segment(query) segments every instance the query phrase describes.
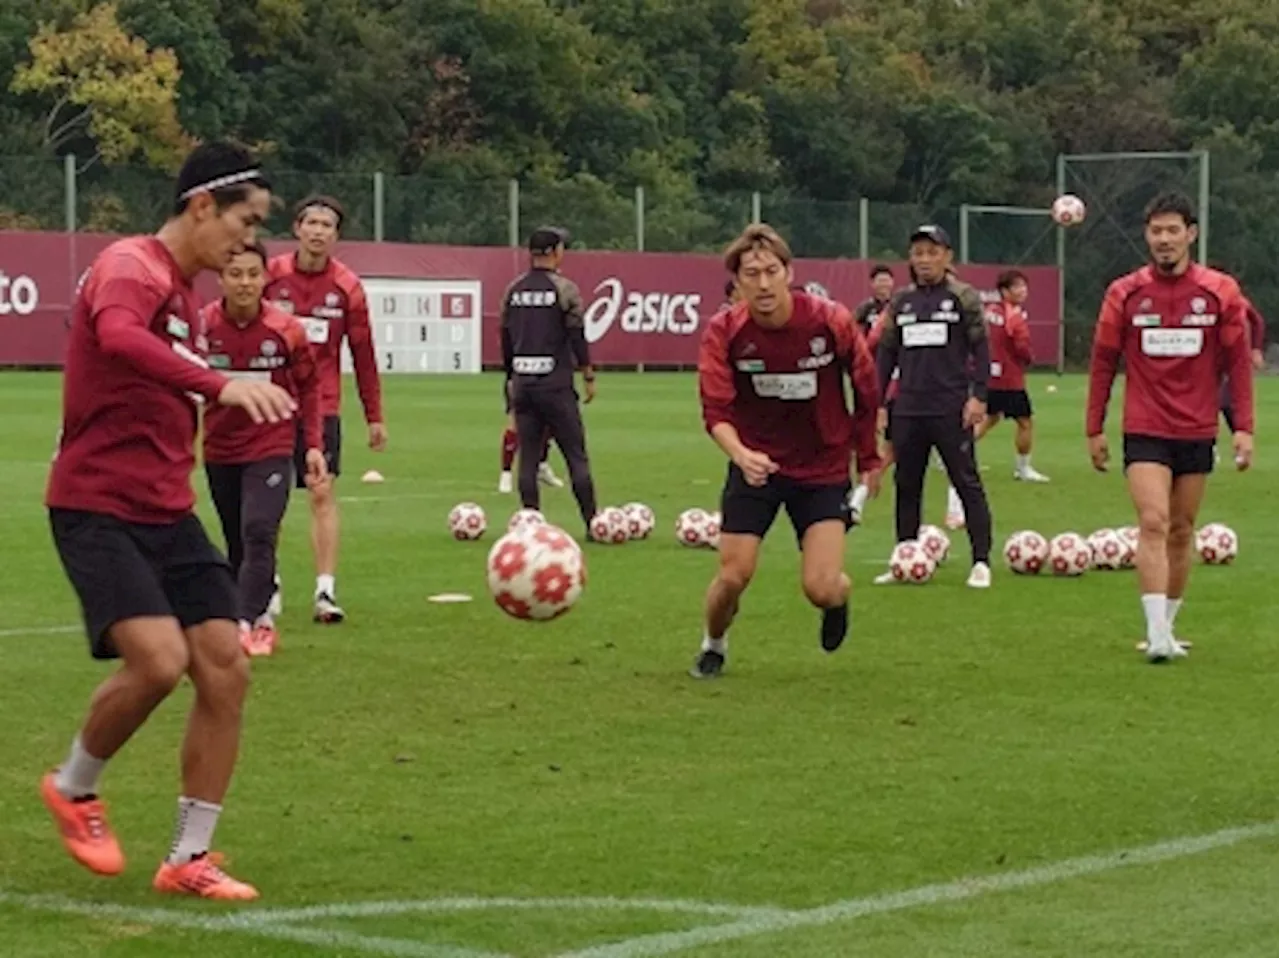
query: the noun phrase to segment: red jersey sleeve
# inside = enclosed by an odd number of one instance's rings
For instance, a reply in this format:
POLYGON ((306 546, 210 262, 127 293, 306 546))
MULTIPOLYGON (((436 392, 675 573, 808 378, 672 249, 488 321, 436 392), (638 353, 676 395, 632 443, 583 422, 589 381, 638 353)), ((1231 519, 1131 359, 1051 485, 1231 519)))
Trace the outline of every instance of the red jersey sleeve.
POLYGON ((1105 294, 1095 329, 1089 369, 1089 381, 1086 418, 1086 436, 1092 437, 1103 432, 1107 407, 1123 350, 1125 329, 1124 314, 1124 303, 1132 283, 1131 274, 1112 283, 1105 294))
POLYGON ((344 285, 347 296, 346 330, 354 367, 358 391, 367 423, 381 423, 383 419, 380 383, 367 298, 363 286, 355 275, 344 277, 344 285))
POLYGON ((1260 350, 1264 348, 1266 340, 1266 332, 1265 321, 1262 315, 1252 302, 1245 298, 1251 349, 1260 350))
POLYGON ((836 353, 844 360, 851 383, 853 396, 853 443, 859 472, 866 472, 881 467, 876 434, 876 421, 880 398, 877 369, 866 339, 848 311, 843 305, 835 304, 830 322, 836 343, 836 353))
POLYGON ((699 389, 704 422, 708 433, 718 424, 726 422, 733 424, 733 406, 736 395, 734 376, 729 357, 729 344, 731 340, 735 307, 721 311, 712 317, 703 334, 699 349, 698 372, 699 389))
POLYGON ((1032 360, 1032 347, 1030 331, 1025 312, 1019 307, 1006 310, 1006 330, 1009 335, 1011 348, 1014 356, 1018 363, 1024 368, 1028 367, 1032 360))
POLYGON ((150 329, 150 321, 162 303, 162 295, 141 276, 124 271, 123 275, 110 277, 95 289, 89 320, 102 352, 125 362, 139 374, 179 391, 196 393, 212 401, 216 399, 229 380, 208 368, 207 362, 193 350, 179 342, 167 343, 150 329))
POLYGON ((289 350, 290 373, 298 392, 299 413, 307 449, 323 449, 323 418, 321 412, 319 378, 313 350, 308 340, 305 327, 295 318, 284 313, 288 320, 282 325, 282 333, 289 350))
POLYGON ((1253 434, 1254 428, 1253 376, 1250 356, 1251 344, 1248 311, 1251 305, 1241 292, 1236 282, 1223 274, 1214 285, 1221 304, 1221 314, 1219 318, 1219 341, 1222 352, 1221 363, 1228 380, 1228 388, 1237 431, 1253 434))

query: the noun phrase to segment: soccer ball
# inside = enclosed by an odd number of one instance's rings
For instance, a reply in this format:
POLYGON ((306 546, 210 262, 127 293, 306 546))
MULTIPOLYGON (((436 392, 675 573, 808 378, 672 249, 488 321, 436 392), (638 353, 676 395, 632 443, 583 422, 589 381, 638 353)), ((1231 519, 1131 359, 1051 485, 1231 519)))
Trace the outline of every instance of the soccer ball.
POLYGON ((1092 551, 1087 541, 1077 533, 1067 532, 1054 536, 1049 545, 1049 566, 1055 576, 1079 576, 1089 569, 1092 562, 1092 551))
POLYGON ((1049 562, 1050 546, 1047 540, 1037 532, 1028 530, 1014 532, 1007 540, 1004 546, 1003 553, 1007 567, 1016 574, 1029 575, 1037 574, 1049 562))
POLYGON ((628 537, 632 539, 645 539, 651 534, 655 525, 655 517, 652 509, 643 503, 634 502, 621 507, 625 517, 628 537))
POLYGON ((471 502, 466 502, 456 505, 450 512, 448 518, 448 528, 455 539, 464 541, 480 539, 487 527, 487 522, 485 512, 478 504, 471 502))
POLYGON ((515 532, 533 526, 546 524, 545 516, 538 510, 522 508, 513 514, 508 523, 507 532, 515 532))
POLYGON ((716 511, 708 514, 708 520, 706 528, 706 545, 711 548, 718 550, 720 545, 722 518, 720 511, 716 511))
POLYGON ((679 515, 675 524, 675 530, 677 538, 683 545, 690 547, 704 547, 708 545, 709 528, 711 524, 711 516, 704 510, 699 508, 687 509, 679 515))
POLYGON ((1220 523, 1211 523, 1204 526, 1197 532, 1195 542, 1197 552, 1206 564, 1217 565, 1230 564, 1238 554, 1239 543, 1237 534, 1229 527, 1220 523))
POLYGON ((629 537, 627 516, 622 509, 615 507, 606 507, 598 512, 592 519, 590 523, 590 530, 592 538, 598 542, 612 544, 620 544, 626 542, 629 537))
POLYGON ((1052 219, 1060 226, 1067 227, 1078 225, 1086 218, 1086 208, 1084 203, 1078 196, 1071 194, 1063 194, 1054 201, 1051 210, 1052 219))
POLYGON ((1126 558, 1130 556, 1132 551, 1129 545, 1114 529, 1100 529, 1091 534, 1087 540, 1091 553, 1091 568, 1102 570, 1117 570, 1125 567, 1126 558))
POLYGON ((1130 569, 1135 568, 1139 536, 1138 527, 1128 526, 1115 530, 1126 548, 1122 561, 1121 568, 1130 569))
POLYGON ((936 563, 918 540, 907 540, 896 544, 889 561, 889 570, 896 581, 908 583, 921 584, 930 580, 936 569, 936 563))
POLYGON ((918 531, 916 540, 936 565, 944 563, 948 556, 951 543, 949 538, 942 529, 933 525, 921 525, 918 531))
POLYGON ((556 527, 544 523, 508 533, 497 541, 488 555, 487 578, 489 589, 497 605, 511 617, 522 620, 543 621, 555 618, 570 610, 579 599, 586 584, 586 565, 581 548, 567 533, 556 527))

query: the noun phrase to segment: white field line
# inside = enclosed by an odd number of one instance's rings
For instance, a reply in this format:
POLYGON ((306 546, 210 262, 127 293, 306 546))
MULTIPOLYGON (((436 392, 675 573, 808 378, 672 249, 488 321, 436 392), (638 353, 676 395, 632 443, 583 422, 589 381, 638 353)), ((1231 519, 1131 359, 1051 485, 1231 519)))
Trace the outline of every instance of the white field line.
POLYGON ((84 630, 84 625, 58 625, 54 626, 36 626, 0 629, 0 638, 17 637, 31 635, 56 634, 79 632, 84 630))
POLYGON ((1079 877, 1091 876, 1130 866, 1152 864, 1198 854, 1257 838, 1277 835, 1275 822, 1229 829, 1207 835, 1182 838, 1126 850, 1065 860, 1030 869, 982 876, 973 876, 947 883, 928 885, 904 891, 842 901, 825 906, 782 914, 751 917, 720 925, 706 926, 686 931, 651 934, 611 944, 564 953, 556 958, 649 958, 676 953, 703 945, 712 945, 769 934, 825 925, 878 914, 972 899, 994 893, 1045 885, 1079 877))

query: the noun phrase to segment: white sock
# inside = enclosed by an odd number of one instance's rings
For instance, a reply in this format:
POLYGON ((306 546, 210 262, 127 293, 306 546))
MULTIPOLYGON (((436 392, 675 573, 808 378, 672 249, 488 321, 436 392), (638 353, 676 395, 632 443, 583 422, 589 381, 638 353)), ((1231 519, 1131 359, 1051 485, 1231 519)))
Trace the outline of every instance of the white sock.
POLYGON ((79 734, 73 740, 67 759, 55 774, 55 786, 59 793, 70 800, 96 794, 97 782, 107 761, 90 755, 84 748, 79 734))
POLYGON ((212 837, 222 806, 195 799, 181 797, 178 802, 178 813, 173 842, 167 861, 171 864, 183 864, 209 851, 212 837))
POLYGON ((850 505, 853 512, 861 512, 867 502, 869 491, 866 485, 860 483, 854 490, 852 495, 850 505))
POLYGON ((963 505, 954 487, 948 486, 948 513, 952 515, 963 515, 963 505))
POLYGON ((1175 620, 1183 602, 1183 598, 1168 598, 1166 601, 1166 617, 1169 630, 1173 631, 1175 620))
POLYGON ((702 651, 712 651, 722 655, 727 655, 727 636, 716 639, 705 634, 701 646, 702 651))
POLYGON ((1016 470, 1020 473, 1025 473, 1030 467, 1030 454, 1016 454, 1016 470))
POLYGON ((336 596, 336 585, 334 576, 327 574, 317 575, 316 582, 316 596, 323 594, 333 598, 336 596))
POLYGON ((1168 629, 1167 608, 1167 599, 1165 594, 1142 594, 1141 599, 1147 624, 1147 639, 1149 643, 1163 638, 1168 629))
POLYGON ((269 613, 264 613, 258 617, 254 624, 255 627, 259 627, 274 628, 274 621, 269 613))

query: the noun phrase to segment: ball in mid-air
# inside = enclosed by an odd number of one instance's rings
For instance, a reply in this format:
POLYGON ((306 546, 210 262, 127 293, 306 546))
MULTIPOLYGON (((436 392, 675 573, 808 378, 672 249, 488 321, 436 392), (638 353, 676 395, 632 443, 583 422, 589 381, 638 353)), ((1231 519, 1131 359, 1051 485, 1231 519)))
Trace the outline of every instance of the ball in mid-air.
POLYGON ((1068 227, 1077 225, 1084 221, 1086 214, 1086 208, 1084 202, 1077 196, 1073 194, 1063 194, 1055 199, 1051 208, 1051 215, 1053 219, 1059 226, 1068 227))
POLYGON ((487 583, 496 604, 510 617, 530 621, 546 621, 567 613, 580 598, 586 583, 585 558, 579 545, 563 529, 543 523, 507 533, 493 545, 487 560, 487 583))
POLYGON ((450 532, 455 539, 463 541, 480 539, 487 527, 487 521, 484 509, 474 502, 463 502, 453 507, 448 516, 448 525, 450 532))

